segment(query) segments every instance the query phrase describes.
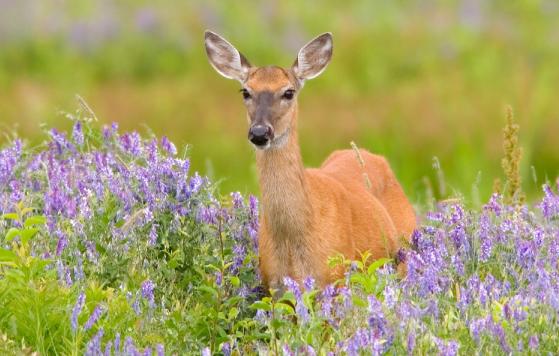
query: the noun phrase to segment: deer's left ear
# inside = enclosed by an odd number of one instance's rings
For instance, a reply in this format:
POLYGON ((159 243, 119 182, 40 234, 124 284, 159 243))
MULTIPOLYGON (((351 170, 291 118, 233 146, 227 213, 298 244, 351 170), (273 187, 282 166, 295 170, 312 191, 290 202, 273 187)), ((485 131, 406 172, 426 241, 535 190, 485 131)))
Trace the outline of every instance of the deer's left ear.
POLYGON ((232 45, 222 37, 210 31, 205 31, 205 46, 207 55, 210 63, 218 73, 229 79, 236 79, 242 83, 246 81, 249 70, 251 66, 247 59, 232 45))
POLYGON ((323 72, 330 61, 333 53, 333 43, 332 34, 328 32, 318 36, 301 48, 295 61, 292 67, 295 74, 300 81, 315 78, 323 72))

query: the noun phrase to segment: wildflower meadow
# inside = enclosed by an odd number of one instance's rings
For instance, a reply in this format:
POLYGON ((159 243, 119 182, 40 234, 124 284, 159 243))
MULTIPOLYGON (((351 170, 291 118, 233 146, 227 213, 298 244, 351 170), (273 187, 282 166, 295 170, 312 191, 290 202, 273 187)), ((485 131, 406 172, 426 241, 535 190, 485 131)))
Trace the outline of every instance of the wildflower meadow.
POLYGON ((388 259, 351 261, 334 257, 330 263, 346 265, 346 278, 319 290, 308 277, 301 286, 286 277, 284 294, 262 290, 258 273, 258 201, 256 197, 220 193, 214 182, 192 170, 187 149, 177 147, 165 137, 142 136, 136 132, 122 132, 116 124, 101 127, 86 105, 68 116, 74 128, 69 132, 47 129, 44 143, 32 147, 16 137, 0 151, 0 354, 172 355, 193 354, 241 355, 252 354, 305 355, 433 354, 448 355, 497 354, 556 354, 559 349, 559 181, 544 185, 539 200, 525 203, 503 188, 480 207, 469 207, 459 198, 434 203, 429 211, 420 214, 420 226, 414 233, 410 245, 399 252, 398 260, 406 262, 407 274, 403 279, 396 271, 394 261, 388 259))

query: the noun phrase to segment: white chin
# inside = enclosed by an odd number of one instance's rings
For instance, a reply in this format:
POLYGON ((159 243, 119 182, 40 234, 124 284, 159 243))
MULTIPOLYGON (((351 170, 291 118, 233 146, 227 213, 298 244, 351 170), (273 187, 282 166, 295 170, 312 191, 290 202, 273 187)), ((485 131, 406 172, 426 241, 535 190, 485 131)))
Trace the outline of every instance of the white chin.
POLYGON ((264 145, 259 145, 251 144, 258 150, 266 150, 270 148, 271 146, 271 142, 269 141, 264 145))

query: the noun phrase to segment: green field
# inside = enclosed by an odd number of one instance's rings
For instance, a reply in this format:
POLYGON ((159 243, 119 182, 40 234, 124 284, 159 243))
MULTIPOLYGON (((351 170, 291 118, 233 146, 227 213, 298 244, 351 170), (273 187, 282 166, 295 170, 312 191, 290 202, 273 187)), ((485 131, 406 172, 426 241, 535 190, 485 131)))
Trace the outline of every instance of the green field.
POLYGON ((304 2, 293 0, 277 2, 162 1, 155 4, 145 1, 96 2, 12 1, 3 2, 0 14, 0 127, 4 132, 0 143, 6 143, 13 132, 30 139, 40 140, 43 126, 67 128, 72 124, 58 111, 74 107, 74 94, 80 94, 92 107, 103 124, 117 121, 122 129, 166 135, 179 145, 190 145, 193 168, 221 182, 222 191, 257 192, 253 153, 246 139, 246 119, 237 84, 219 77, 208 64, 203 49, 203 31, 208 28, 224 35, 256 65, 273 64, 290 66, 299 48, 317 34, 330 30, 334 35, 334 59, 323 75, 307 84, 300 98, 300 141, 306 165, 317 166, 334 149, 347 148, 352 140, 362 147, 387 156, 411 199, 419 203, 424 200, 427 177, 439 197, 451 196, 456 189, 475 202, 478 188, 483 202, 489 196, 494 178, 500 175, 501 141, 505 105, 512 105, 521 128, 520 138, 524 151, 522 166, 525 189, 532 198, 547 179, 553 180, 559 173, 559 154, 554 141, 559 130, 559 107, 555 98, 559 88, 559 25, 559 5, 553 1, 343 1, 304 2), (437 156, 446 179, 446 190, 439 192, 432 160, 437 156))

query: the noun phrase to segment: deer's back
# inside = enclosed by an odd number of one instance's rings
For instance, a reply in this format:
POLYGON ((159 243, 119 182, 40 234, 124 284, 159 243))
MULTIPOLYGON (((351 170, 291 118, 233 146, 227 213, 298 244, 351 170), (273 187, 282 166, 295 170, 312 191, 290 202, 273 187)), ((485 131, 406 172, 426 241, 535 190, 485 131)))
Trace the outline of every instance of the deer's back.
POLYGON ((289 275, 298 280, 311 273, 321 286, 344 276, 341 269, 333 270, 328 267, 327 260, 339 253, 351 259, 359 259, 361 253, 368 251, 374 259, 393 255, 400 246, 400 237, 408 238, 415 227, 415 215, 412 208, 384 158, 364 151, 360 152, 366 164, 362 168, 352 151, 335 151, 324 163, 321 168, 304 170, 313 216, 310 220, 301 243, 294 245, 282 236, 277 236, 275 240, 269 233, 271 222, 263 218, 261 222, 260 241, 261 270, 264 281, 267 286, 277 284, 280 276, 289 275), (371 182, 370 189, 365 183, 363 172, 367 173, 371 182))
MULTIPOLYGON (((379 155, 375 155, 361 148, 359 151, 363 164, 359 162, 356 152, 352 150, 339 150, 332 153, 321 166, 320 171, 330 176, 352 193, 362 196, 368 194, 373 195, 386 211, 391 218, 399 238, 403 237, 409 239, 416 226, 416 215, 402 188, 385 158, 379 155)), ((362 204, 367 203, 363 200, 362 204)))

